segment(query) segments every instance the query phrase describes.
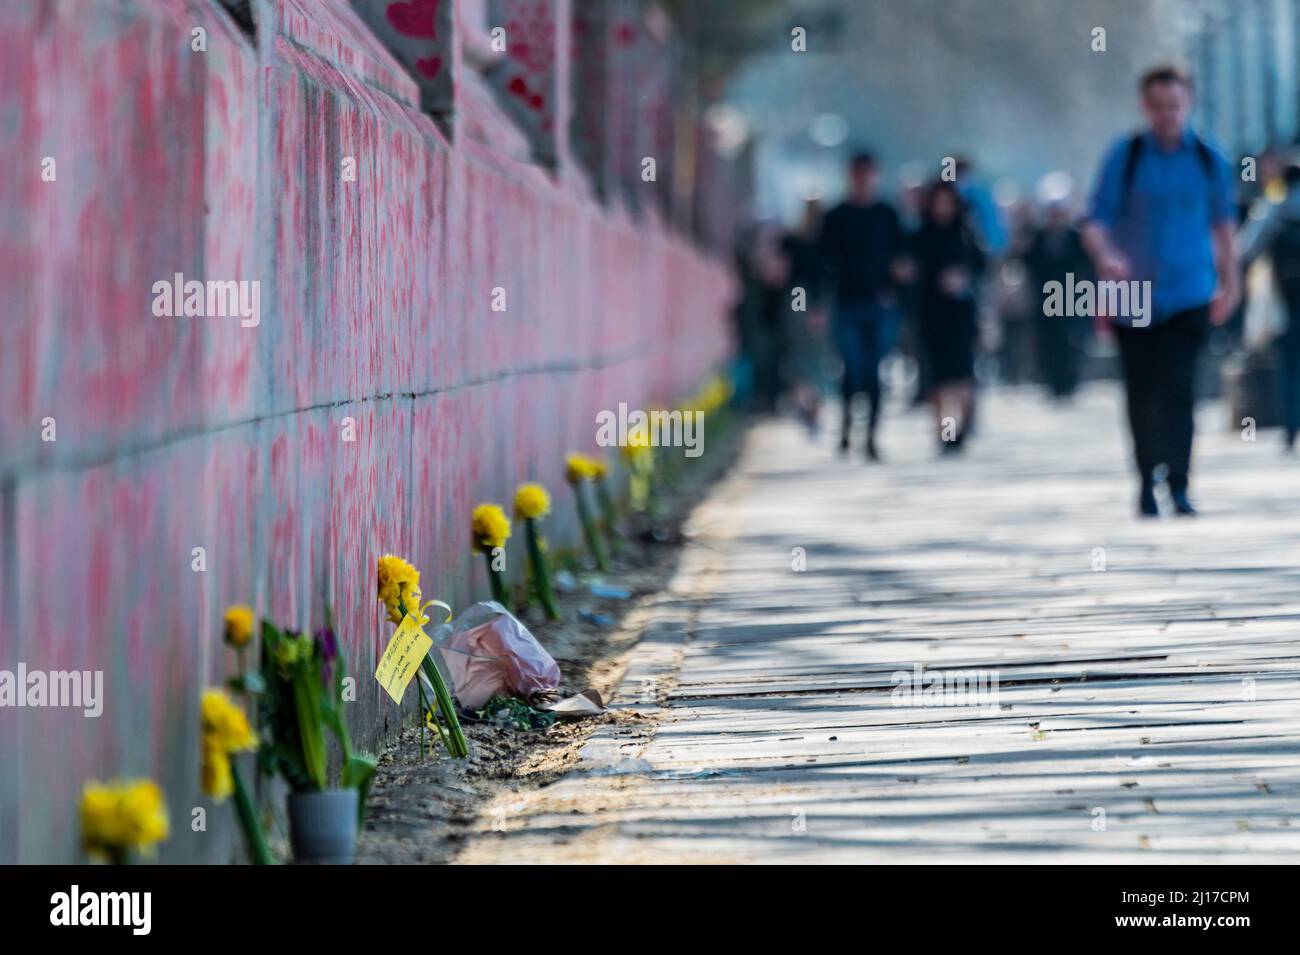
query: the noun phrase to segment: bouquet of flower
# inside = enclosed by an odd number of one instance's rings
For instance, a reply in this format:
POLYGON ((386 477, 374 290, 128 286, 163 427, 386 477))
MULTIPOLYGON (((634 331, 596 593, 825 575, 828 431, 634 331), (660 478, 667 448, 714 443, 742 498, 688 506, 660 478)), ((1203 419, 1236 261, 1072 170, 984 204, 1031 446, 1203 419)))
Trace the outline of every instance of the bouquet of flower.
POLYGON ((157 843, 168 838, 170 833, 169 819, 161 788, 152 780, 141 779, 130 781, 118 781, 106 784, 94 781, 84 787, 80 809, 83 846, 90 856, 116 864, 124 864, 130 861, 133 852, 152 857, 157 843))
MULTIPOLYGON (((390 622, 400 625, 408 615, 421 627, 430 620, 423 612, 430 606, 441 606, 450 614, 450 608, 439 601, 423 602, 418 570, 402 558, 392 555, 385 555, 379 559, 377 570, 377 598, 385 605, 390 622)), ((421 747, 423 752, 425 726, 435 731, 451 756, 461 758, 468 756, 468 745, 457 716, 451 693, 430 651, 421 662, 420 671, 430 686, 434 705, 430 706, 425 692, 424 681, 419 682, 422 720, 421 727, 421 747)))
POLYGON ((341 788, 357 790, 359 815, 364 813, 365 800, 376 766, 375 757, 354 752, 342 709, 344 672, 339 660, 339 648, 328 609, 325 626, 311 635, 278 628, 264 619, 262 623, 263 649, 261 675, 265 689, 258 715, 264 741, 257 754, 263 772, 281 774, 295 792, 325 791, 332 788, 328 776, 327 732, 334 737, 342 754, 341 788))

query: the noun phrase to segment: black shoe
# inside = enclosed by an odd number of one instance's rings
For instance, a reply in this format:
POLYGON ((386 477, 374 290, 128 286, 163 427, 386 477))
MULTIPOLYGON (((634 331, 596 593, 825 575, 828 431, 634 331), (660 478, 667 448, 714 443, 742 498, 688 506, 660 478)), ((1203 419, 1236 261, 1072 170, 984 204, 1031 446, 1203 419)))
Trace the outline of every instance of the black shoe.
POLYGON ((1180 491, 1171 492, 1171 497, 1174 507, 1175 514, 1181 516, 1196 516, 1197 512, 1189 500, 1187 491, 1185 489, 1180 491))
POLYGON ((1138 512, 1140 517, 1159 517, 1159 510, 1152 486, 1143 486, 1139 494, 1138 512))
POLYGON ((865 452, 868 459, 873 462, 879 462, 881 458, 876 444, 874 435, 869 435, 867 440, 865 452))
POLYGON ((845 455, 849 452, 850 444, 849 434, 845 432, 841 434, 838 450, 841 455, 845 455))

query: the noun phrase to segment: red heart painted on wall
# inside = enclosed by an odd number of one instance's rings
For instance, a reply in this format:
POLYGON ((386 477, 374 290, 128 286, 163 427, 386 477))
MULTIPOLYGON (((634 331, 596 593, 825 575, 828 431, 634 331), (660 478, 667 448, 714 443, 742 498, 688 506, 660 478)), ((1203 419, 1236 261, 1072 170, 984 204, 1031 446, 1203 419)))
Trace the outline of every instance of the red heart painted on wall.
POLYGON ((386 17, 395 30, 406 36, 437 39, 435 26, 438 4, 438 0, 409 0, 409 2, 396 2, 389 4, 386 10, 386 17))
POLYGON ((426 77, 431 79, 437 76, 441 69, 442 65, 442 58, 438 56, 426 58, 417 60, 415 64, 417 71, 426 77))

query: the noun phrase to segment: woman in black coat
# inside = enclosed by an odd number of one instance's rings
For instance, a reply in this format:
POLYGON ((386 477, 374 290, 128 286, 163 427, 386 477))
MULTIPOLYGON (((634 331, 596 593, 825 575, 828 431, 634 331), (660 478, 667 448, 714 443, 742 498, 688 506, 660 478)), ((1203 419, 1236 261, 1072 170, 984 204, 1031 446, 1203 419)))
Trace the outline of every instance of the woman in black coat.
MULTIPOLYGON (((1023 257, 1033 291, 1043 290, 1049 282, 1067 283, 1071 274, 1078 280, 1094 279, 1091 262, 1083 247, 1079 231, 1072 222, 1069 206, 1062 201, 1048 207, 1045 223, 1036 232, 1023 257)), ((1047 314, 1042 308, 1036 318, 1035 342, 1040 376, 1054 398, 1066 398, 1073 394, 1078 384, 1080 363, 1091 323, 1087 317, 1069 317, 1047 314)))
POLYGON ((929 370, 930 397, 942 450, 953 451, 961 447, 975 411, 974 358, 977 334, 975 286, 985 260, 965 217, 962 200, 953 183, 938 180, 930 187, 924 205, 921 225, 911 240, 911 256, 916 272, 919 335, 929 370))

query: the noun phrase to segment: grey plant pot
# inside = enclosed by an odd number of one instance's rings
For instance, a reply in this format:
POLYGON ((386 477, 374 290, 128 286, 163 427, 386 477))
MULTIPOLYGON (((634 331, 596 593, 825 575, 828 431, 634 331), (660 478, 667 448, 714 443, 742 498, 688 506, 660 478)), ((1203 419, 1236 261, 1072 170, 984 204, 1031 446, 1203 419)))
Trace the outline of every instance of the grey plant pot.
POLYGON ((295 862, 311 864, 352 864, 354 857, 358 831, 358 792, 354 789, 348 788, 311 792, 291 793, 288 798, 290 838, 295 862))

